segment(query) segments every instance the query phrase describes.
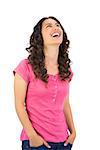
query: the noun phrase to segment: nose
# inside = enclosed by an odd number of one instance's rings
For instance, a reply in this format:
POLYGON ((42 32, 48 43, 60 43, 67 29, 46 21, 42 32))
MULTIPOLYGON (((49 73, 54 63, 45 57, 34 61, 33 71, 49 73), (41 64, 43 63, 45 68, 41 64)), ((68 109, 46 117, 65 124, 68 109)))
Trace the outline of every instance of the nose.
POLYGON ((58 31, 58 26, 54 26, 53 29, 54 32, 58 31))

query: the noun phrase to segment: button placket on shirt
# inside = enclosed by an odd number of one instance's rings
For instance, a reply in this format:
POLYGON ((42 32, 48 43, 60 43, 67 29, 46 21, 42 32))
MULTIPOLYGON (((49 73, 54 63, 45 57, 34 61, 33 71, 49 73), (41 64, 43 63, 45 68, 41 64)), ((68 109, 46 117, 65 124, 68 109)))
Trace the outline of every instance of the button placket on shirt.
POLYGON ((54 103, 57 95, 57 81, 56 76, 53 76, 52 79, 54 82, 53 81, 54 88, 53 93, 52 100, 54 103))

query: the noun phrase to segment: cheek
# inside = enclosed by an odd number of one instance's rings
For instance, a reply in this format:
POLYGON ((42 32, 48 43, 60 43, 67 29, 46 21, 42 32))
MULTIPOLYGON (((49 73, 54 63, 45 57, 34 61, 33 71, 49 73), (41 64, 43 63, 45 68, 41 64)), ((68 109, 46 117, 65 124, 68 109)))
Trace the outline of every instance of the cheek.
POLYGON ((43 31, 42 36, 44 42, 45 42, 46 36, 46 35, 43 31))
POLYGON ((63 31, 61 29, 61 34, 63 38, 63 31))
POLYGON ((46 43, 47 40, 48 42, 50 35, 50 33, 49 32, 45 32, 42 34, 44 42, 46 43))
POLYGON ((63 33, 61 37, 61 38, 63 42, 63 33))
POLYGON ((61 39, 63 42, 63 31, 61 35, 61 39))

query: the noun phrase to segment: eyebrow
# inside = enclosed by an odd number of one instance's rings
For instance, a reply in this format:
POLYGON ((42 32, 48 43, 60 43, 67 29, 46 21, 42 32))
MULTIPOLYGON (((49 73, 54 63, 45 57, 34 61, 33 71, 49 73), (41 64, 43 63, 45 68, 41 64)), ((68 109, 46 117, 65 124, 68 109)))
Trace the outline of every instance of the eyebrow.
MULTIPOLYGON (((51 25, 53 23, 46 23, 45 26, 47 25, 51 25)), ((60 24, 56 22, 55 24, 59 24, 60 26, 60 24)))

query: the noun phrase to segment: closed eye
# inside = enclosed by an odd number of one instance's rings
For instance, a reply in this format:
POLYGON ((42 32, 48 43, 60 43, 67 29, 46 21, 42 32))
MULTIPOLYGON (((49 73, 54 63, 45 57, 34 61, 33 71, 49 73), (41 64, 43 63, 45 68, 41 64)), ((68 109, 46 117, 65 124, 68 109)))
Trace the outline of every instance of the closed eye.
POLYGON ((53 26, 51 25, 47 25, 46 28, 51 27, 53 26))

